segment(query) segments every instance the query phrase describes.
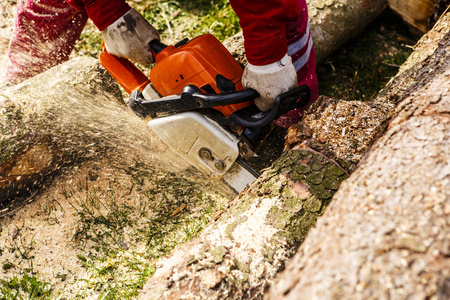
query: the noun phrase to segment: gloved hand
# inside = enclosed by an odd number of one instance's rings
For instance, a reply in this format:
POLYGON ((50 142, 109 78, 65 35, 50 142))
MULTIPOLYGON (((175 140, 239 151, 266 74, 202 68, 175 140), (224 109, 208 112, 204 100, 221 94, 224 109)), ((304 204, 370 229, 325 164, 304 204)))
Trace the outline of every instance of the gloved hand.
POLYGON ((243 86, 247 88, 253 88, 260 94, 260 98, 255 99, 255 105, 262 111, 268 111, 274 106, 275 99, 278 95, 296 87, 298 83, 296 71, 292 63, 291 57, 286 54, 281 60, 264 66, 258 66, 247 64, 243 74, 242 81, 243 86))
POLYGON ((159 34, 155 28, 147 22, 143 16, 134 9, 131 9, 117 20, 102 31, 101 31, 106 49, 110 54, 129 59, 143 65, 147 65, 154 62, 152 54, 149 48, 149 44, 152 40, 159 39, 159 34))

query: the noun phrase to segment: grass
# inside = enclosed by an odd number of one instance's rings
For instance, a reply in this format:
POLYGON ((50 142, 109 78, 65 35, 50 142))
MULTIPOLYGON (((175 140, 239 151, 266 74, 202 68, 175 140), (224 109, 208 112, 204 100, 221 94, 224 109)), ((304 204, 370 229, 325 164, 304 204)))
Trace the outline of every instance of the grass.
MULTIPOLYGON (((33 261, 34 257, 30 254, 33 248, 33 237, 30 239, 21 235, 19 228, 15 228, 11 234, 13 238, 13 246, 7 249, 0 249, 0 256, 6 251, 13 253, 21 260, 27 261, 29 267, 24 269, 22 274, 13 277, 9 279, 0 279, 0 299, 10 300, 23 299, 49 299, 52 292, 51 284, 45 281, 42 281, 35 273, 33 266, 33 261)), ((5 274, 16 267, 13 263, 7 261, 2 263, 2 270, 5 274)))
POLYGON ((25 274, 21 277, 15 276, 10 280, 0 279, 0 299, 10 300, 21 299, 50 299, 51 291, 50 284, 46 282, 40 281, 38 277, 32 276, 25 274))
MULTIPOLYGON (((227 0, 198 0, 193 2, 184 0, 168 0, 166 1, 129 1, 128 3, 142 14, 150 24, 152 24, 160 33, 162 42, 166 44, 173 44, 185 38, 193 38, 199 35, 207 33, 211 33, 221 41, 239 32, 240 28, 238 19, 227 0)), ((86 55, 94 57, 98 57, 101 47, 102 40, 101 33, 90 23, 83 32, 80 38, 80 42, 76 45, 75 50, 79 55, 86 55)))
MULTIPOLYGON (((81 248, 76 259, 90 275, 77 279, 76 299, 82 299, 92 293, 97 294, 99 299, 128 299, 136 297, 146 281, 156 271, 153 262, 171 252, 175 246, 186 242, 197 236, 210 221, 214 214, 223 207, 213 196, 203 192, 189 180, 177 174, 160 172, 145 165, 136 164, 125 171, 133 178, 129 184, 125 186, 111 179, 108 188, 94 188, 87 182, 71 190, 65 190, 63 194, 74 210, 77 226, 72 240, 81 248), (122 199, 115 195, 120 190, 129 192, 130 199, 122 199)), ((48 215, 52 216, 52 207, 58 207, 51 205, 44 210, 48 215)), ((53 217, 49 217, 48 221, 55 222, 53 217)))
POLYGON ((226 38, 235 34, 240 30, 237 17, 227 0, 201 0, 197 1, 175 0, 159 1, 149 5, 141 6, 137 3, 133 4, 144 16, 151 24, 157 28, 161 35, 163 40, 177 41, 186 37, 192 38, 201 34, 208 33, 215 35, 218 39, 222 41, 226 38))
POLYGON ((397 72, 402 63, 406 60, 413 50, 411 46, 415 44, 415 40, 399 19, 389 10, 385 10, 380 17, 368 26, 361 35, 350 40, 317 67, 317 72, 319 83, 319 94, 341 99, 352 100, 368 101, 374 98, 378 93, 397 72))

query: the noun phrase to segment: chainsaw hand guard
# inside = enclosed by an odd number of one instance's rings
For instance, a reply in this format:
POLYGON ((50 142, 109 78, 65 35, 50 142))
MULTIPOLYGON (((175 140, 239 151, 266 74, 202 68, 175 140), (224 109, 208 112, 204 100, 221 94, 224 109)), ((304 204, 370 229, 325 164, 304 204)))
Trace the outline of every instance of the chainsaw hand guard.
POLYGON ((135 90, 130 96, 129 102, 129 106, 138 116, 145 117, 151 115, 189 111, 227 105, 240 103, 253 100, 260 95, 253 89, 248 89, 235 92, 215 94, 204 93, 198 88, 192 85, 188 85, 183 89, 181 94, 168 96, 153 100, 145 100, 142 94, 139 90, 135 90))

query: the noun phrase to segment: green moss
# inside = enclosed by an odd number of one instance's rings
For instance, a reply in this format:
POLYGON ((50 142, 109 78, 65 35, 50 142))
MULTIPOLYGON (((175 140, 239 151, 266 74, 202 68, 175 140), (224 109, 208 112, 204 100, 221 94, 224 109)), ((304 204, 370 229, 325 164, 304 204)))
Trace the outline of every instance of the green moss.
POLYGON ((300 163, 299 164, 299 165, 295 167, 295 172, 299 174, 306 174, 310 172, 311 170, 311 169, 308 165, 300 163))
POLYGON ((319 185, 323 182, 324 178, 323 170, 319 170, 321 171, 316 171, 309 173, 306 177, 306 179, 307 183, 312 184, 319 185))
POLYGON ((337 191, 342 180, 338 177, 332 176, 330 176, 335 174, 333 173, 331 173, 329 177, 328 175, 323 182, 323 186, 328 189, 336 191, 336 189, 337 191))
MULTIPOLYGON (((291 228, 287 229, 289 230, 281 230, 274 234, 269 241, 269 244, 274 245, 275 245, 281 242, 282 243, 286 243, 291 247, 297 247, 304 239, 304 237, 300 236, 296 236, 295 232, 290 232, 291 228)), ((266 261, 273 261, 274 250, 270 249, 267 253, 268 253, 266 261)))
POLYGON ((237 226, 247 221, 248 217, 246 216, 238 215, 234 221, 230 224, 228 224, 225 230, 225 232, 230 239, 232 240, 234 239, 233 234, 233 233, 237 226))
POLYGON ((272 245, 276 245, 275 241, 279 241, 275 239, 275 235, 276 237, 278 233, 279 232, 275 233, 269 241, 269 243, 265 245, 265 252, 266 254, 264 260, 265 260, 270 263, 272 263, 274 258, 275 250, 274 250, 272 245))
POLYGON ((250 263, 245 263, 240 261, 236 259, 235 258, 234 263, 235 267, 239 270, 244 273, 250 273, 250 263))
POLYGON ((277 229, 284 229, 289 223, 294 214, 290 212, 289 212, 275 206, 271 208, 271 209, 267 215, 265 222, 273 227, 277 229))
POLYGON ((214 262, 218 264, 222 262, 224 258, 224 257, 228 252, 228 251, 225 247, 221 245, 209 251, 210 253, 213 257, 214 262))
POLYGON ((337 176, 340 176, 345 174, 344 170, 338 166, 334 164, 331 164, 329 167, 329 173, 337 176))
POLYGON ((331 198, 334 195, 335 191, 330 190, 325 187, 324 186, 319 184, 320 185, 311 185, 310 187, 310 191, 319 198, 323 200, 327 200, 331 198))
POLYGON ((300 211, 303 207, 303 199, 299 199, 299 198, 293 195, 290 189, 284 189, 282 195, 284 199, 284 200, 282 204, 282 209, 287 211, 289 212, 296 213, 300 211))
MULTIPOLYGON (((306 150, 300 150, 286 153, 274 164, 273 169, 278 173, 283 172, 288 177, 291 184, 286 184, 278 185, 276 190, 274 187, 274 182, 268 183, 264 183, 264 187, 272 189, 273 195, 280 198, 280 205, 271 208, 266 218, 266 223, 279 230, 270 241, 282 240, 287 242, 292 246, 298 245, 302 242, 310 228, 314 225, 320 214, 322 214, 326 206, 338 188, 340 183, 347 177, 346 173, 338 166, 333 162, 322 155, 306 150)), ((272 260, 273 253, 268 245, 266 248, 268 262, 272 260)), ((272 178, 279 178, 275 174, 272 178)))
POLYGON ((313 195, 309 196, 306 201, 305 200, 303 206, 306 211, 311 212, 320 212, 320 210, 322 206, 322 202, 320 199, 313 195))
POLYGON ((317 212, 313 212, 305 211, 305 213, 297 218, 292 219, 292 220, 288 227, 286 231, 290 232, 295 239, 295 243, 296 242, 304 241, 303 240, 311 227, 315 224, 319 215, 317 212))

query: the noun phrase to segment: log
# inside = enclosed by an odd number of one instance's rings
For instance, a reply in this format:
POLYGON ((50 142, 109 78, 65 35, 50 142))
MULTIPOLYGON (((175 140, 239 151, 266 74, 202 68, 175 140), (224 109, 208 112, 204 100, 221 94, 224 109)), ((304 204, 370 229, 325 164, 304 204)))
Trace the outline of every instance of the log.
POLYGON ((317 62, 320 63, 334 51, 350 39, 362 32, 364 28, 382 12, 386 5, 386 1, 374 0, 328 0, 324 1, 320 0, 307 0, 309 18, 311 33, 313 39, 317 57, 317 62))
POLYGON ((309 149, 305 149, 285 154, 271 169, 265 172, 250 188, 231 203, 229 208, 217 217, 217 221, 209 226, 200 237, 180 247, 168 257, 157 262, 157 271, 146 284, 139 299, 177 299, 195 296, 204 299, 257 299, 262 297, 276 273, 282 269, 287 258, 293 254, 309 229, 315 222, 347 173, 336 163, 319 153, 309 149))
POLYGON ((411 32, 416 36, 420 37, 431 29, 442 14, 447 8, 450 3, 450 1, 446 0, 388 0, 388 5, 395 13, 399 15, 410 28, 411 32))
POLYGON ((448 165, 450 154, 450 52, 450 13, 447 13, 434 29, 421 39, 415 50, 398 75, 375 101, 382 101, 386 97, 393 98, 399 105, 392 113, 381 138, 375 143, 357 169, 342 185, 325 213, 309 233, 306 239, 266 297, 268 299, 446 299, 450 298, 450 188, 450 169, 448 165))

